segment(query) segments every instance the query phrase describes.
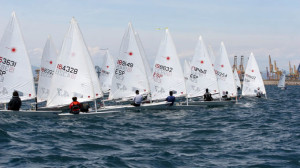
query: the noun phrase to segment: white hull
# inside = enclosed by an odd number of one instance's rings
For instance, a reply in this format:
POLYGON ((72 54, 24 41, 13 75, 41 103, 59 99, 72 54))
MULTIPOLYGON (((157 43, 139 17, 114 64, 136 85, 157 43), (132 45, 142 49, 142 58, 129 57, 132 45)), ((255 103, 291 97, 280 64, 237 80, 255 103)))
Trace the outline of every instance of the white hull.
POLYGON ((62 116, 66 116, 81 115, 96 115, 103 114, 107 114, 119 112, 121 111, 96 111, 98 112, 94 111, 89 111, 91 112, 80 112, 79 114, 65 113, 61 113, 57 115, 62 116))
MULTIPOLYGON (((236 103, 236 101, 232 100, 230 101, 198 101, 188 102, 189 105, 200 106, 223 106, 232 105, 236 103)), ((184 105, 186 105, 186 102, 183 102, 185 103, 181 103, 184 105)))
POLYGON ((106 114, 119 112, 134 111, 138 111, 157 110, 175 110, 188 109, 199 108, 199 106, 191 105, 181 105, 178 103, 174 103, 174 105, 172 106, 165 102, 160 102, 156 103, 147 103, 140 105, 142 106, 135 107, 137 106, 127 105, 111 106, 107 106, 98 110, 97 112, 93 111, 87 112, 88 113, 82 112, 78 114, 64 113, 59 114, 59 116, 63 116, 82 115, 87 115, 106 114))
POLYGON ((61 111, 42 111, 26 110, 15 111, 9 110, 0 110, 0 113, 6 113, 20 115, 26 115, 41 116, 46 116, 53 115, 51 116, 61 113, 61 111))

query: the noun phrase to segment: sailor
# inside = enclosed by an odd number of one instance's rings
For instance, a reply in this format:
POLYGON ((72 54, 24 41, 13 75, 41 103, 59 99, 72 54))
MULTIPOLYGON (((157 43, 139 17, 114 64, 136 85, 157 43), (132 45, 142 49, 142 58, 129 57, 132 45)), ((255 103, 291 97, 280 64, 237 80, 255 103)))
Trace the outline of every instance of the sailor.
POLYGON ((231 97, 228 96, 228 90, 227 92, 226 90, 225 95, 222 96, 223 99, 227 100, 231 100, 231 97))
POLYGON ((141 95, 139 95, 139 90, 136 90, 136 95, 133 99, 133 103, 130 105, 136 106, 140 106, 143 100, 143 96, 141 95))
POLYGON ((166 99, 165 101, 169 102, 170 104, 168 105, 172 106, 173 106, 173 105, 175 101, 175 97, 173 95, 173 91, 171 91, 170 90, 169 95, 166 99))
POLYGON ((206 92, 204 95, 204 101, 212 101, 213 99, 210 92, 209 93, 208 89, 207 87, 206 92))
POLYGON ((74 97, 72 98, 73 102, 69 105, 70 111, 70 113, 75 114, 79 114, 80 110, 82 107, 82 105, 77 101, 77 97, 74 97))
POLYGON ((17 91, 15 91, 13 92, 13 96, 12 98, 8 104, 8 110, 20 111, 19 110, 22 104, 21 100, 17 91))
POLYGON ((259 87, 257 89, 257 93, 256 97, 261 98, 262 94, 263 94, 259 87))

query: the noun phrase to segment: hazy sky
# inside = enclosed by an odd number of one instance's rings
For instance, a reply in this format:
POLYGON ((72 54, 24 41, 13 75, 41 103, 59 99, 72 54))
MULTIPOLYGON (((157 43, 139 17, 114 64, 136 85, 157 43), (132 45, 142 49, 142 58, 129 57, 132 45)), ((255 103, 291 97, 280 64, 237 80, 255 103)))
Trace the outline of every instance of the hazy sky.
POLYGON ((149 62, 153 63, 155 57, 162 37, 164 32, 155 29, 159 27, 168 27, 175 43, 180 60, 191 59, 199 35, 202 35, 206 45, 211 45, 217 57, 219 53, 220 42, 224 41, 226 47, 232 64, 234 55, 243 55, 247 57, 253 52, 262 71, 268 66, 268 55, 270 54, 273 59, 277 60, 277 65, 281 68, 287 69, 289 60, 298 66, 300 62, 300 0, 184 0, 154 0, 150 1, 142 0, 25 0, 0 0, 0 34, 2 35, 10 19, 12 11, 15 11, 19 20, 32 64, 39 67, 42 50, 46 41, 48 34, 52 36, 57 49, 60 50, 63 38, 68 29, 71 18, 74 16, 78 22, 91 54, 94 58, 101 57, 103 53, 102 48, 109 48, 112 55, 116 57, 118 55, 120 44, 128 22, 131 21, 135 29, 139 34, 146 52, 149 62))

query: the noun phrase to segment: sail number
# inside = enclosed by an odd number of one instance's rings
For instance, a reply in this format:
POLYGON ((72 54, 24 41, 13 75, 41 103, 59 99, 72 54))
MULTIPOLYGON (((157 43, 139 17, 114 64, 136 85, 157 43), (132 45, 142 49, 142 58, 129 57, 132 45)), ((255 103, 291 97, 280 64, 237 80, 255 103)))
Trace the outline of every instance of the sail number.
POLYGON ((250 80, 255 81, 256 77, 257 76, 252 76, 248 74, 245 74, 244 82, 245 80, 245 82, 249 82, 252 81, 250 80))
POLYGON ((245 76, 250 78, 254 80, 256 79, 256 76, 252 76, 248 74, 245 74, 245 76))
POLYGON ((0 57, 0 63, 2 63, 2 64, 14 67, 16 67, 17 62, 13 61, 9 59, 3 58, 5 57, 0 57))
POLYGON ((57 67, 58 69, 63 70, 70 73, 77 74, 78 73, 78 69, 76 68, 75 68, 68 66, 63 66, 62 64, 58 64, 57 67))
POLYGON ((4 75, 5 73, 6 75, 6 71, 0 70, 0 76, 4 75))
POLYGON ((166 66, 158 64, 157 65, 156 63, 155 68, 163 70, 168 72, 172 72, 173 68, 171 67, 166 66))
POLYGON ((103 75, 107 76, 111 73, 110 72, 103 70, 101 70, 101 76, 105 76, 103 75))
POLYGON ((118 69, 116 69, 115 72, 116 75, 124 75, 125 73, 125 71, 118 69))
POLYGON ((117 60, 117 65, 115 71, 115 77, 120 80, 123 80, 124 79, 123 75, 127 72, 131 72, 134 65, 133 63, 127 62, 123 60, 117 60))
POLYGON ((42 67, 41 68, 41 72, 46 74, 53 75, 53 73, 54 71, 50 69, 42 67))
POLYGON ((131 68, 135 65, 132 63, 127 63, 127 62, 122 60, 118 60, 117 63, 119 65, 123 66, 127 66, 131 68))
POLYGON ((225 78, 227 77, 227 74, 223 73, 219 71, 215 70, 215 74, 220 77, 225 78))
POLYGON ((193 70, 196 72, 203 73, 201 74, 206 74, 207 70, 204 70, 200 68, 196 67, 193 66, 192 69, 193 70))

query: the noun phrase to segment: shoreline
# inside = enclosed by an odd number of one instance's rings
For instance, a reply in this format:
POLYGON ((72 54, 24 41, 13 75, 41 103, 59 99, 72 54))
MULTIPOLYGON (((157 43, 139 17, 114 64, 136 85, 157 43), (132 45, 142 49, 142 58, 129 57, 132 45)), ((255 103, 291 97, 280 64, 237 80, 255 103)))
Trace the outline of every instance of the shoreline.
MULTIPOLYGON (((278 85, 278 80, 264 80, 264 84, 267 85, 278 85)), ((286 85, 300 85, 300 80, 292 80, 294 81, 289 80, 287 82, 286 80, 286 85)))

